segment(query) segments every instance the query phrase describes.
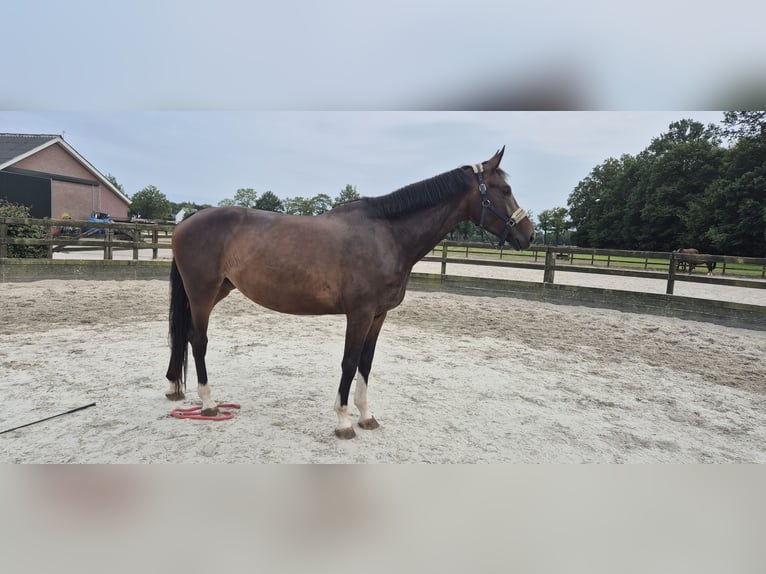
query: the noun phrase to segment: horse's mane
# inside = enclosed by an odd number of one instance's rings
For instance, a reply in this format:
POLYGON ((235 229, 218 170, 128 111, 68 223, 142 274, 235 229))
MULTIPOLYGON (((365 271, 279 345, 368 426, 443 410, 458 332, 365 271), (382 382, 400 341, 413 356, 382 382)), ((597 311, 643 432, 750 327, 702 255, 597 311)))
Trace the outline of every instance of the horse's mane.
POLYGON ((392 218, 437 205, 466 191, 471 183, 470 173, 464 168, 458 168, 416 183, 410 184, 386 195, 377 197, 365 197, 360 200, 365 206, 371 217, 376 218, 392 218))

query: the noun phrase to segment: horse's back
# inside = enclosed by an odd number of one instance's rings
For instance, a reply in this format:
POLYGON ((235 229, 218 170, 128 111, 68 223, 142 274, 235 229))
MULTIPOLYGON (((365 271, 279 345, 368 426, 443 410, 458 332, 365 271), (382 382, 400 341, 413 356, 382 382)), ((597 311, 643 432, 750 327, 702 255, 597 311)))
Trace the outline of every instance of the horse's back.
POLYGON ((176 228, 173 235, 174 257, 185 254, 195 257, 206 255, 223 259, 231 247, 243 242, 251 242, 252 247, 257 247, 259 241, 267 238, 273 228, 283 220, 292 218, 300 219, 296 216, 290 216, 274 212, 233 206, 229 207, 210 208, 202 210, 180 223, 176 228))
POLYGON ((236 206, 229 206, 225 207, 207 208, 194 213, 177 225, 174 234, 174 239, 178 236, 185 237, 189 234, 196 235, 203 233, 210 233, 212 239, 216 235, 235 228, 255 219, 259 219, 264 221, 285 216, 279 213, 259 210, 236 206))

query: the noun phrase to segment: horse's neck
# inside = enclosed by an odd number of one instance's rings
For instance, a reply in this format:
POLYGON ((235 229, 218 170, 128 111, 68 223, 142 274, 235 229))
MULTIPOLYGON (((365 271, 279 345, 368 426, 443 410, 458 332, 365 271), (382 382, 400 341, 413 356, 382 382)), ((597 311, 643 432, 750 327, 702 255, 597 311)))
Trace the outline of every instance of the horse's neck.
POLYGON ((453 202, 417 211, 391 221, 391 225, 394 231, 394 239, 399 244, 401 251, 413 264, 429 253, 458 223, 467 219, 467 210, 462 199, 457 199, 453 202))

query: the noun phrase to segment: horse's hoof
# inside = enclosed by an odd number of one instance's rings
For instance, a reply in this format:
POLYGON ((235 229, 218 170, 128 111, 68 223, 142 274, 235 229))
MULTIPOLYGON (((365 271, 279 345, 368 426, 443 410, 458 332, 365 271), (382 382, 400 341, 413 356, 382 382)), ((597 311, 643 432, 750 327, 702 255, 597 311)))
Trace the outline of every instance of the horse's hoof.
POLYGON ((380 425, 373 416, 368 419, 358 421, 359 427, 365 430, 372 430, 377 429, 380 425))
POLYGON ((167 399, 171 400, 172 401, 177 401, 185 399, 185 394, 181 391, 175 391, 177 392, 170 393, 165 395, 167 399))
POLYGON ((202 409, 200 413, 202 416, 211 417, 215 417, 219 415, 219 410, 217 406, 215 407, 202 409))
POLYGON ((335 435, 339 438, 344 440, 353 439, 356 435, 353 427, 346 427, 348 428, 335 429, 335 435))

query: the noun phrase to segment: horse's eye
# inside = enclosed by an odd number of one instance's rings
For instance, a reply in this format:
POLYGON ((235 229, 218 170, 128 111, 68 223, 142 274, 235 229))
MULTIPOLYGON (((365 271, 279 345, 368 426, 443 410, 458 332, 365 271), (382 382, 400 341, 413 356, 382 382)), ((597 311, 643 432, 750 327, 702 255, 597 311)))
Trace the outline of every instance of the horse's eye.
POLYGON ((506 196, 511 196, 511 190, 510 186, 505 185, 503 189, 503 194, 506 196))

